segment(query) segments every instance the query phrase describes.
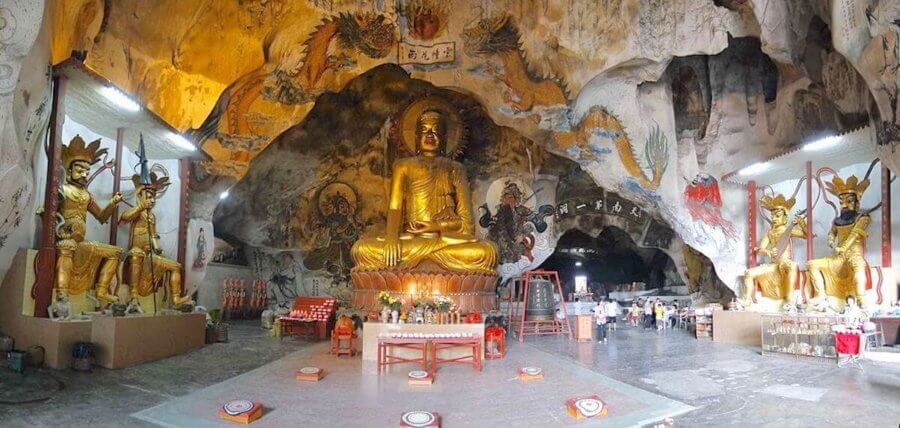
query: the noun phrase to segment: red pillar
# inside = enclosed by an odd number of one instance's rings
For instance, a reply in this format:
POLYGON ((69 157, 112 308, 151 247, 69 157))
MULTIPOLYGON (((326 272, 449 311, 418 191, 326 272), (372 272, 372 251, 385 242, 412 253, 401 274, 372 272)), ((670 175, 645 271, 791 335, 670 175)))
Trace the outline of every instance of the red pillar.
POLYGON ((882 202, 881 211, 881 222, 882 241, 881 245, 882 255, 882 267, 892 267, 891 221, 891 214, 892 210, 891 201, 891 193, 890 182, 891 174, 890 170, 882 162, 881 191, 882 202))
POLYGON ((190 158, 184 158, 179 160, 180 195, 178 233, 177 261, 182 264, 182 279, 184 276, 186 254, 186 240, 187 226, 188 204, 189 184, 190 176, 189 172, 190 162, 190 158))
POLYGON ((807 160, 806 165, 806 207, 807 223, 806 232, 807 236, 806 243, 806 257, 807 261, 812 260, 814 256, 813 253, 813 209, 812 186, 813 179, 812 166, 812 162, 807 160))
MULTIPOLYGON (((113 194, 120 192, 121 172, 121 162, 124 139, 125 132, 125 128, 117 128, 115 155, 114 161, 113 172, 114 179, 113 184, 113 194)), ((112 245, 116 245, 117 240, 118 218, 118 207, 116 207, 113 212, 110 222, 110 232, 109 243, 112 245)))
POLYGON ((42 225, 38 252, 34 261, 35 279, 31 292, 31 296, 35 301, 34 316, 45 318, 49 316, 47 308, 51 303, 56 274, 56 216, 58 209, 58 191, 60 184, 60 173, 62 138, 62 128, 65 117, 65 110, 64 101, 67 84, 67 78, 56 74, 53 78, 52 102, 49 132, 50 143, 47 153, 47 175, 41 224, 42 225))
POLYGON ((747 183, 748 205, 748 245, 747 249, 748 259, 748 267, 754 267, 757 265, 756 254, 753 249, 757 244, 757 205, 756 190, 757 190, 755 181, 752 180, 747 183))

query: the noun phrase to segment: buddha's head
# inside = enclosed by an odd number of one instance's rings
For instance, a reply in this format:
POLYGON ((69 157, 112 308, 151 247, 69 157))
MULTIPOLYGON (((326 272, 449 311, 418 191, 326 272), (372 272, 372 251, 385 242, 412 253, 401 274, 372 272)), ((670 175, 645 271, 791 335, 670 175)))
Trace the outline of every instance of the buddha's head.
POLYGON ((436 110, 427 110, 418 117, 416 128, 416 149, 417 153, 427 156, 434 156, 443 154, 446 144, 446 124, 442 113, 436 110))

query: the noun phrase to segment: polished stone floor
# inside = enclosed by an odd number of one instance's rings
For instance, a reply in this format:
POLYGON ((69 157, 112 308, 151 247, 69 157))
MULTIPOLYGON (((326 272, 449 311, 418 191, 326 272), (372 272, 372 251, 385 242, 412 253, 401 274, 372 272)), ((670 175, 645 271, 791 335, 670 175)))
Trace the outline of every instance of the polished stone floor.
POLYGON ((304 341, 271 339, 254 325, 234 325, 231 343, 208 346, 197 352, 137 367, 114 371, 98 369, 91 374, 40 371, 24 377, 0 369, 0 399, 51 396, 46 402, 12 405, 0 404, 0 426, 145 426, 151 421, 172 426, 218 424, 208 413, 210 405, 233 395, 263 397, 268 407, 266 415, 253 426, 279 426, 290 417, 305 417, 310 426, 353 426, 372 421, 371 426, 394 426, 402 409, 414 405, 445 413, 445 426, 478 426, 501 420, 525 426, 556 426, 574 423, 563 411, 562 396, 596 392, 609 401, 611 412, 598 422, 603 426, 645 425, 670 417, 675 426, 836 426, 895 427, 900 421, 900 366, 866 361, 859 367, 759 355, 757 348, 698 341, 679 329, 660 332, 624 328, 614 333, 608 344, 577 343, 557 338, 529 338, 525 345, 512 344, 508 359, 488 362, 482 375, 462 366, 442 369, 434 386, 416 391, 405 383, 405 368, 379 378, 367 372, 375 370, 356 359, 326 357, 324 344, 308 346, 304 341), (305 363, 319 364, 333 373, 317 384, 299 384, 291 378, 294 368, 305 363), (523 384, 515 379, 514 368, 526 364, 542 365, 549 375, 538 383, 523 384), (463 412, 469 404, 477 410, 463 412))

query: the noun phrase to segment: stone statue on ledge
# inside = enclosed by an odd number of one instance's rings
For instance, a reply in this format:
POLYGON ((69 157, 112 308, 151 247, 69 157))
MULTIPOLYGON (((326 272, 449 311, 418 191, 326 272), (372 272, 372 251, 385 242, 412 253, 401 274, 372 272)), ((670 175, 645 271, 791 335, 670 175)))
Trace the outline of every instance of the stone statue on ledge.
POLYGON ((765 196, 760 201, 761 206, 770 211, 772 227, 761 240, 758 247, 754 248, 755 252, 769 257, 771 261, 748 269, 744 272, 744 286, 741 304, 745 307, 751 308, 757 306, 754 296, 758 287, 761 296, 774 302, 774 306, 761 305, 764 309, 779 310, 792 299, 795 287, 799 286, 800 274, 798 264, 793 261, 793 250, 792 237, 806 238, 806 219, 802 214, 798 214, 789 225, 790 212, 796 202, 794 198, 787 199, 780 193, 773 197, 765 196))
POLYGON ((828 246, 834 249, 834 255, 808 261, 808 269, 813 288, 812 305, 821 309, 827 306, 842 306, 847 296, 854 296, 857 301, 865 304, 864 298, 869 282, 867 276, 868 264, 865 258, 865 249, 870 217, 867 212, 861 212, 860 203, 863 194, 870 184, 867 178, 861 181, 853 174, 845 181, 837 176, 830 182, 826 182, 827 191, 839 197, 840 213, 834 220, 828 235, 828 246))
POLYGON ((110 283, 115 275, 122 250, 115 246, 97 242, 85 241, 86 227, 86 215, 89 211, 100 223, 106 223, 122 198, 118 193, 114 194, 106 207, 101 208, 87 189, 91 165, 96 164, 107 149, 100 149, 100 139, 86 145, 82 138, 76 134, 68 146, 62 147, 61 157, 62 165, 65 170, 65 183, 59 190, 60 203, 58 216, 62 222, 57 228, 57 270, 56 291, 57 299, 65 302, 61 305, 68 307, 68 296, 82 293, 90 289, 95 289, 97 300, 102 304, 115 302, 119 299, 110 290, 110 283))
MULTIPOLYGON (((409 273, 448 274, 436 282, 432 277, 416 279, 419 287, 426 286, 442 294, 454 297, 454 290, 446 288, 451 277, 474 275, 482 290, 487 286, 484 278, 491 278, 492 289, 499 251, 494 243, 478 240, 475 236, 470 191, 466 173, 463 165, 447 157, 449 143, 454 146, 459 143, 448 141, 447 107, 441 108, 443 103, 427 98, 408 107, 402 120, 404 126, 414 126, 414 148, 416 155, 396 161, 393 167, 385 236, 361 238, 351 248, 351 257, 355 263, 354 284, 357 290, 372 288, 367 273, 385 274, 389 278, 398 278, 399 283, 386 287, 399 295, 411 292, 400 277, 409 273), (410 114, 416 114, 414 125, 410 121, 410 114)), ((403 130, 408 149, 413 146, 408 129, 403 130)), ((391 281, 374 280, 381 284, 391 281)), ((355 304, 361 304, 360 299, 355 298, 355 304)))
POLYGON ((182 296, 182 279, 181 264, 163 256, 156 228, 156 217, 152 210, 155 205, 158 194, 162 193, 170 185, 168 177, 159 177, 154 173, 148 173, 148 180, 142 180, 140 175, 136 174, 132 177, 137 199, 135 206, 122 214, 120 222, 131 223, 128 257, 124 271, 129 288, 131 301, 128 312, 141 311, 135 305, 139 296, 148 296, 156 290, 156 284, 168 277, 168 282, 172 305, 176 307, 193 303, 190 296, 182 296))

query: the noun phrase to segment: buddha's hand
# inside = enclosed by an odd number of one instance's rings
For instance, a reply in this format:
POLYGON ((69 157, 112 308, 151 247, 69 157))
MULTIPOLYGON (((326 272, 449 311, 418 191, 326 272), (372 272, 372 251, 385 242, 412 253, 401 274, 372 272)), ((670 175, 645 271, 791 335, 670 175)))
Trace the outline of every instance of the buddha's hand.
POLYGON ((397 265, 400 261, 401 251, 401 246, 399 238, 395 237, 391 238, 386 238, 384 246, 384 253, 385 263, 388 267, 392 267, 397 265))
POLYGON ((410 228, 409 232, 416 234, 422 233, 435 232, 440 232, 442 229, 440 223, 436 222, 417 221, 410 223, 410 228))

